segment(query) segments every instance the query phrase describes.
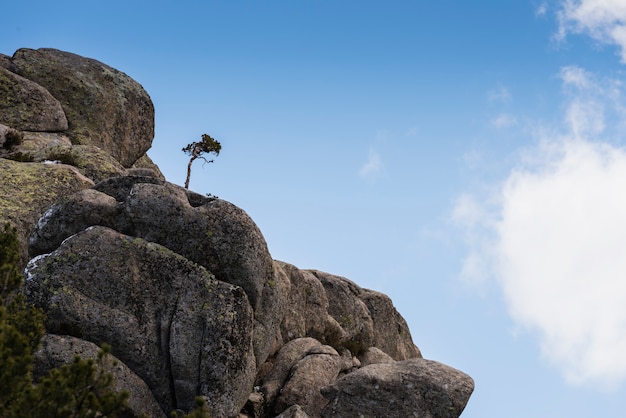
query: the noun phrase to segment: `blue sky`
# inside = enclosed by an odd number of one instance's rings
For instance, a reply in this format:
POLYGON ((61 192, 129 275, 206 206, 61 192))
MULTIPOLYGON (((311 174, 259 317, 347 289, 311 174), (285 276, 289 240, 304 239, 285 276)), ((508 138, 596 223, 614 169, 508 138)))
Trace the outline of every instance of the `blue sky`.
POLYGON ((156 107, 156 134, 150 155, 170 181, 183 185, 187 160, 180 148, 207 132, 222 142, 223 150, 213 165, 193 165, 190 188, 229 200, 246 210, 261 228, 273 257, 306 268, 315 268, 348 277, 360 285, 387 293, 410 325, 413 337, 425 356, 464 370, 476 380, 476 389, 462 417, 489 418, 622 417, 626 386, 626 142, 626 105, 624 79, 626 56, 626 5, 623 0, 359 1, 65 1, 49 2, 24 0, 3 5, 0 52, 10 56, 18 48, 52 47, 94 58, 129 74, 147 89, 156 107))

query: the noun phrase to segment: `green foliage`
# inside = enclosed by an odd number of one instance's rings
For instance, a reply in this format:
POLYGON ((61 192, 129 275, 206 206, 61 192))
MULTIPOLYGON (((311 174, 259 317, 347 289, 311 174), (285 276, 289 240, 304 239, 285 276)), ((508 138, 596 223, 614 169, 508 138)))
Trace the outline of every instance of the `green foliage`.
POLYGON ((29 153, 25 153, 18 151, 7 155, 5 158, 15 161, 20 162, 32 162, 35 160, 34 159, 33 155, 29 153))
POLYGON ((126 408, 128 393, 117 393, 112 391, 113 377, 107 370, 109 366, 107 355, 110 351, 110 347, 105 347, 99 352, 97 360, 92 359, 86 360, 76 357, 72 363, 53 370, 37 384, 32 382, 33 352, 37 349, 44 334, 44 316, 41 310, 27 304, 18 289, 22 283, 23 277, 19 271, 19 247, 16 230, 7 223, 0 233, 0 366, 0 417, 6 418, 105 417, 115 417, 126 408))
POLYGON ((22 278, 18 268, 20 261, 19 242, 18 242, 16 229, 7 222, 4 226, 4 230, 0 232, 0 298, 2 298, 3 306, 7 302, 10 295, 18 288, 21 283, 22 278))
POLYGON ((187 169, 187 175, 185 184, 185 188, 188 189, 191 171, 191 165, 195 159, 200 158, 208 163, 212 163, 214 160, 207 160, 204 156, 204 154, 209 154, 213 153, 217 156, 221 150, 221 143, 207 134, 202 134, 202 139, 198 142, 192 142, 182 149, 183 152, 191 157, 187 169))
POLYGON ((20 145, 23 141, 24 137, 23 133, 17 130, 13 129, 9 129, 7 133, 5 135, 5 141, 3 145, 4 148, 9 149, 13 147, 13 146, 20 145))
POLYGON ((92 359, 85 360, 76 355, 72 363, 64 365, 58 369, 54 369, 36 385, 32 385, 18 400, 7 417, 57 418, 74 417, 89 418, 102 417, 115 417, 126 408, 126 403, 129 396, 127 392, 116 393, 111 390, 113 383, 113 376, 106 370, 110 367, 107 355, 110 351, 110 347, 104 346, 99 352, 96 360, 92 359))
POLYGON ((175 418, 210 418, 210 413, 206 404, 206 400, 201 397, 196 397, 195 402, 195 409, 189 413, 184 415, 177 414, 174 410, 170 415, 170 417, 175 418))

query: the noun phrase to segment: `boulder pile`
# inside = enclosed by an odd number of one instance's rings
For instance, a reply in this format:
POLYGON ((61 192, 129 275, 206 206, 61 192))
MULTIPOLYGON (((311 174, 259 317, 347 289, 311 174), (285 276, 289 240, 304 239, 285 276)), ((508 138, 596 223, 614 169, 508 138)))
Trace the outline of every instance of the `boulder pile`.
POLYGON ((98 61, 51 49, 33 50, 21 49, 11 57, 0 55, 0 170, 3 179, 0 192, 0 222, 10 222, 19 230, 27 279, 22 290, 30 302, 46 311, 46 336, 36 357, 36 376, 71 360, 75 354, 93 358, 100 344, 109 343, 119 364, 112 369, 119 389, 131 392, 131 416, 167 417, 171 411, 191 411, 196 395, 205 398, 213 417, 459 417, 475 386, 470 376, 443 364, 422 358, 407 325, 387 295, 361 287, 346 278, 273 260, 260 230, 243 210, 224 200, 200 195, 166 181, 145 153, 153 142, 154 110, 148 95, 136 81, 98 61))

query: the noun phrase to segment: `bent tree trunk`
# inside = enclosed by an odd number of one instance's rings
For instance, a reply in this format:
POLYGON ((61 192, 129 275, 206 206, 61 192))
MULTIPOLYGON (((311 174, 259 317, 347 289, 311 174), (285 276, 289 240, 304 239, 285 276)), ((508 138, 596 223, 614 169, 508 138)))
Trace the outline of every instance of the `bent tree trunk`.
POLYGON ((199 153, 195 148, 188 164, 187 171, 187 175, 185 183, 185 189, 188 189, 189 184, 190 180, 191 168, 193 161, 198 158, 199 153))

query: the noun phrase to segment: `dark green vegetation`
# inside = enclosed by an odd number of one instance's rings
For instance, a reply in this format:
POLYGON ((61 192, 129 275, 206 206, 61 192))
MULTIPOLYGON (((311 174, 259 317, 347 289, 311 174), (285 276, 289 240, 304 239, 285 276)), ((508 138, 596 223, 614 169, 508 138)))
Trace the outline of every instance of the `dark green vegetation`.
POLYGON ((191 157, 187 169, 187 175, 185 184, 185 188, 188 189, 191 171, 191 166, 194 160, 200 158, 208 163, 212 163, 214 160, 208 160, 202 155, 213 153, 217 156, 221 149, 221 143, 207 134, 202 134, 202 140, 198 142, 192 142, 182 149, 183 152, 191 157))
POLYGON ((23 142, 24 137, 23 133, 14 129, 9 129, 7 133, 5 135, 5 141, 3 145, 3 147, 7 149, 11 149, 14 146, 19 145, 23 142))

